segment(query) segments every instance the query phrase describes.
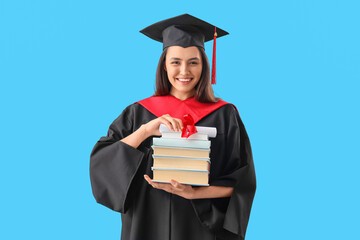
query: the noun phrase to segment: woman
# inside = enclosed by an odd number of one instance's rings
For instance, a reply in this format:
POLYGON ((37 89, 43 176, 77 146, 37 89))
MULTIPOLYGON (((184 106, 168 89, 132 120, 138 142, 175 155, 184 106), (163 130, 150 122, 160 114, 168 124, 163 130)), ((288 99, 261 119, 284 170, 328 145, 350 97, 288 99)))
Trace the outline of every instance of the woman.
MULTIPOLYGON (((110 126, 107 136, 100 138, 92 151, 90 161, 90 174, 93 191, 96 201, 122 214, 122 230, 121 239, 170 239, 174 240, 209 239, 244 239, 256 186, 255 175, 250 144, 246 131, 237 111, 234 106, 214 97, 210 81, 209 65, 204 49, 204 42, 213 38, 214 26, 187 14, 162 21, 145 28, 141 32, 153 39, 163 42, 164 51, 160 59, 156 76, 156 91, 154 96, 130 105, 122 113, 110 126), (190 114, 198 126, 217 127, 217 137, 211 140, 211 150, 210 154, 211 164, 208 187, 194 187, 171 180, 171 183, 159 183, 151 181, 152 151, 151 147, 153 136, 160 136, 159 126, 162 122, 174 131, 180 131, 184 128, 183 123, 185 114, 190 114)), ((218 38, 226 34, 225 30, 217 29, 218 38)))

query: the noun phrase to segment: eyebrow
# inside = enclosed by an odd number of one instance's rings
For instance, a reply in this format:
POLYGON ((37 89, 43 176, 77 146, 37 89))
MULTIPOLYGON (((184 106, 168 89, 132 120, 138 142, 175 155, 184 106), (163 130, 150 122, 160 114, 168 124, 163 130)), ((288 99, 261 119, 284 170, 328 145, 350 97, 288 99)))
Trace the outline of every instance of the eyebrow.
MULTIPOLYGON (((195 58, 190 58, 189 61, 194 60, 201 60, 197 57, 193 57, 195 58)), ((183 60, 181 58, 177 58, 173 57, 174 58, 170 58, 170 60, 183 60)))

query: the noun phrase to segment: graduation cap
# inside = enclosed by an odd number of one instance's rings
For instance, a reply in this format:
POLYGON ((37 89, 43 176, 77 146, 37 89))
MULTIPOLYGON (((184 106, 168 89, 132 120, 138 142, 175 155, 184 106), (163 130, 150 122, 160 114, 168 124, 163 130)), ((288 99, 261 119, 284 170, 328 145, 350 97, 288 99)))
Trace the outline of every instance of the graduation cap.
POLYGON ((216 83, 215 79, 216 71, 216 38, 229 34, 229 33, 215 26, 195 17, 188 14, 184 14, 161 21, 153 24, 141 30, 140 32, 152 39, 163 43, 163 49, 164 49, 170 46, 180 46, 186 48, 186 47, 195 46, 202 47, 204 50, 204 42, 214 40, 213 45, 213 51, 212 72, 211 83, 214 84, 216 83))

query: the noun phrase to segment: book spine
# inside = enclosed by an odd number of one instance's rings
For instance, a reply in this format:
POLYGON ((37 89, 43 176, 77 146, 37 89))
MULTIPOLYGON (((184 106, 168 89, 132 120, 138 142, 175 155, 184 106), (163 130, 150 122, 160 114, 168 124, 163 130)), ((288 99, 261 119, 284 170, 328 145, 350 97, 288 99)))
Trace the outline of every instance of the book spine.
POLYGON ((151 169, 152 171, 157 170, 161 170, 176 171, 183 171, 198 172, 205 173, 209 174, 209 171, 205 170, 189 169, 172 168, 163 168, 155 167, 151 167, 151 169))
MULTIPOLYGON (((209 186, 209 184, 204 184, 190 183, 180 182, 181 184, 185 184, 195 186, 209 186)), ((152 180, 153 182, 166 183, 171 183, 168 181, 164 181, 152 180)))
POLYGON ((210 152, 211 150, 211 148, 192 148, 180 147, 166 146, 162 146, 154 145, 154 143, 151 147, 153 148, 151 149, 159 148, 174 149, 192 150, 197 151, 206 151, 210 152))
POLYGON ((175 160, 178 159, 184 159, 195 160, 206 161, 210 163, 210 158, 202 158, 192 157, 176 156, 168 156, 158 155, 152 154, 152 157, 155 158, 160 158, 158 159, 164 158, 168 158, 166 159, 170 158, 175 160))

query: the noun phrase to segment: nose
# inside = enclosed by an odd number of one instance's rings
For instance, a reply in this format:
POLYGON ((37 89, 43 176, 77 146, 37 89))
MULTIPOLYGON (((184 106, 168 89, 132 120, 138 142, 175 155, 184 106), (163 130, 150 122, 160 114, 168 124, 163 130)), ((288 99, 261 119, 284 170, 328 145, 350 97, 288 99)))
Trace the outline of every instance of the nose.
POLYGON ((182 63, 184 64, 181 64, 180 70, 180 74, 184 76, 186 76, 189 72, 189 67, 187 63, 182 63))

